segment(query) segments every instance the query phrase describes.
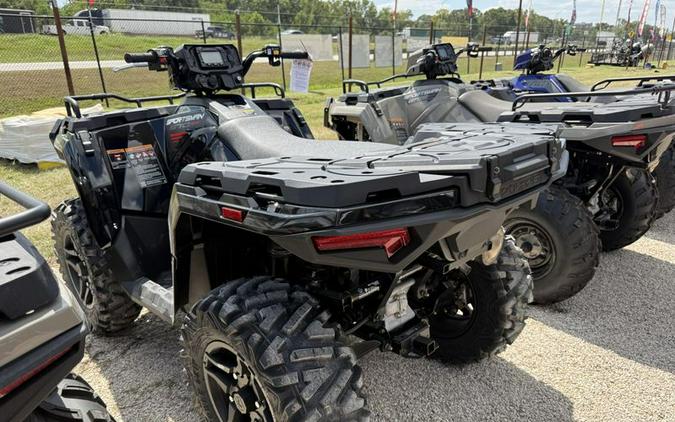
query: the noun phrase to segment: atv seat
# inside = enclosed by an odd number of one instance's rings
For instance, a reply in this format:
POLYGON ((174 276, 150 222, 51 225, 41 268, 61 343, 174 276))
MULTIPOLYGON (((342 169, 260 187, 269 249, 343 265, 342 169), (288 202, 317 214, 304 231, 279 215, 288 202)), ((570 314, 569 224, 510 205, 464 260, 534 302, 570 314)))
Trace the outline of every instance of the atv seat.
POLYGON ((360 142, 326 141, 309 140, 289 134, 278 125, 274 118, 267 116, 252 116, 230 120, 221 125, 218 130, 219 136, 233 151, 242 160, 289 156, 309 156, 317 158, 351 158, 374 151, 382 151, 394 149, 393 145, 360 142))

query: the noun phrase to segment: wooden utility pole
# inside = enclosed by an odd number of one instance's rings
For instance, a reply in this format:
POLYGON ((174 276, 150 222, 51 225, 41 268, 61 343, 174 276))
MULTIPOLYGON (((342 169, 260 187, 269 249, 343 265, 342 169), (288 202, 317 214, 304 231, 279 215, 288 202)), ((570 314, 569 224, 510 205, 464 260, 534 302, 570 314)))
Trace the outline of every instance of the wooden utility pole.
POLYGON ((430 31, 429 40, 429 44, 434 44, 434 25, 433 18, 430 23, 430 31))
POLYGON ((353 50, 353 17, 351 11, 349 14, 348 28, 349 32, 348 37, 349 50, 348 59, 348 75, 350 80, 352 78, 353 50))
POLYGON ((50 2, 52 7, 54 19, 54 23, 56 27, 57 33, 65 74, 68 90, 70 96, 75 95, 75 93, 67 52, 61 20, 58 6, 56 0, 51 0, 50 2))
POLYGON ((519 5, 517 17, 516 38, 515 43, 514 58, 513 63, 515 67, 518 51, 518 46, 519 42, 520 30, 522 14, 522 0, 519 0, 519 5))

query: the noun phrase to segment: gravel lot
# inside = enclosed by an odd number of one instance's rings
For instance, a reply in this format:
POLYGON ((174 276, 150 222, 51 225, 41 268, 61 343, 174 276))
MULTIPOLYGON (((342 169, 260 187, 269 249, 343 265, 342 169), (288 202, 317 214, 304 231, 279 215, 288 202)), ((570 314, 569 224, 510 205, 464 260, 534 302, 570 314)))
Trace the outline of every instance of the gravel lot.
MULTIPOLYGON (((369 405, 376 421, 511 420, 561 421, 570 420, 619 421, 655 420, 675 421, 675 255, 675 212, 659 221, 645 238, 623 250, 604 254, 598 273, 589 286, 576 297, 555 306, 533 308, 527 328, 506 352, 487 362, 460 367, 448 366, 428 360, 409 360, 391 354, 373 353, 362 360, 369 405)), ((118 421, 198 421, 193 409, 191 395, 178 358, 177 331, 153 316, 145 314, 133 329, 112 338, 92 337, 84 360, 77 369, 99 392, 118 421)))

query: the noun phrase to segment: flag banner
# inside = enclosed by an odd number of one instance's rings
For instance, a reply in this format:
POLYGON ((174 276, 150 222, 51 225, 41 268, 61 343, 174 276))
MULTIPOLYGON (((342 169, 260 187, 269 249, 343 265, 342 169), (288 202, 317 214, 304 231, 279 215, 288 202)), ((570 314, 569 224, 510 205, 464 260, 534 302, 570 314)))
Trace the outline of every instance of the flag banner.
POLYGON ((529 30, 530 18, 532 13, 533 1, 534 0, 529 0, 529 3, 525 18, 525 26, 526 30, 529 30))
POLYGON ((574 25, 576 23, 577 15, 577 11, 576 0, 573 0, 573 8, 572 15, 570 21, 570 25, 574 25))
POLYGON ((629 24, 631 20, 631 14, 632 10, 633 0, 629 0, 628 8, 628 12, 627 21, 629 24))
POLYGON ((644 27, 646 23, 648 13, 651 1, 652 0, 645 0, 644 3, 642 13, 638 24, 637 33, 638 37, 642 37, 644 31, 644 27))
POLYGON ((468 16, 471 17, 473 16, 473 7, 472 5, 473 1, 471 0, 467 0, 468 16))

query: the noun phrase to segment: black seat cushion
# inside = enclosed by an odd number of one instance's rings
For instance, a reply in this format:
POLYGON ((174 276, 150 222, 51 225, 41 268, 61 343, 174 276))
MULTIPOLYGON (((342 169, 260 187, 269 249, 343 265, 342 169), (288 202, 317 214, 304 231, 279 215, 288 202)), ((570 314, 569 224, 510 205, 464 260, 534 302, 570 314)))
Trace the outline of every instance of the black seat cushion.
POLYGON ((464 93, 458 97, 458 101, 484 122, 496 122, 501 114, 512 110, 512 102, 498 99, 481 90, 475 90, 464 93))
POLYGON ((382 151, 394 149, 392 145, 365 142, 329 141, 310 140, 292 135, 282 129, 272 117, 266 116, 252 116, 231 120, 221 125, 218 130, 219 136, 233 151, 241 160, 257 159, 290 156, 297 157, 304 156, 316 158, 351 158, 374 151, 382 151))

